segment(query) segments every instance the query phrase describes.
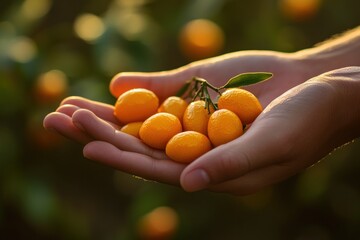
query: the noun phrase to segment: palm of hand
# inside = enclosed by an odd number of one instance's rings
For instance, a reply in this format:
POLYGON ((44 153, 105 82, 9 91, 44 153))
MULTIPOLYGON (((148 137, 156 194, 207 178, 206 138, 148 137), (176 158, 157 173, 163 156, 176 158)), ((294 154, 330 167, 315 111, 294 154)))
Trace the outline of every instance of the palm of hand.
MULTIPOLYGON (((56 112, 49 114, 44 121, 45 128, 52 129, 69 138, 85 144, 84 155, 89 158, 111 166, 119 170, 145 178, 179 186, 181 173, 186 166, 168 160, 164 152, 151 149, 140 141, 117 130, 118 122, 113 115, 113 106, 76 97, 72 97, 64 100, 56 112)), ((242 54, 238 56, 229 55, 219 58, 211 59, 186 66, 180 69, 158 74, 145 74, 141 75, 131 74, 123 74, 114 78, 111 84, 111 89, 120 89, 115 95, 119 94, 129 88, 136 87, 144 87, 154 91, 162 99, 174 93, 182 85, 184 81, 194 76, 203 77, 216 86, 222 85, 231 77, 242 72, 259 71, 268 71, 273 73, 274 77, 268 81, 248 87, 260 100, 263 106, 267 106, 271 101, 290 88, 305 80, 303 74, 294 72, 296 68, 291 68, 289 59, 269 54, 242 54)), ((215 187, 214 190, 223 191, 223 187, 215 187)), ((216 148, 210 152, 217 152, 216 148)))

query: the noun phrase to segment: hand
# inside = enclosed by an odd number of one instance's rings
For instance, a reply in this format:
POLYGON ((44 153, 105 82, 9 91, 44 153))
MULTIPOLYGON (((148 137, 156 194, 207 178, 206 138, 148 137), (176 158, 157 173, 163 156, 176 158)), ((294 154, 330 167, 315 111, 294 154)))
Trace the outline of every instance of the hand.
MULTIPOLYGON (((235 141, 213 150, 185 168, 185 166, 168 161, 163 153, 149 148, 136 139, 116 130, 117 123, 112 114, 113 108, 111 106, 79 98, 69 98, 64 101, 56 113, 51 114, 43 121, 46 127, 55 129, 59 132, 68 137, 87 144, 84 149, 84 155, 89 158, 112 166, 120 170, 146 178, 170 184, 178 185, 181 174, 181 183, 185 190, 192 191, 207 187, 214 191, 223 191, 240 194, 248 193, 264 186, 264 182, 259 180, 251 181, 243 181, 242 176, 249 176, 244 169, 235 176, 230 172, 226 175, 226 168, 219 172, 217 179, 207 173, 211 182, 201 185, 198 180, 188 174, 202 165, 214 157, 220 156, 225 152, 224 158, 220 158, 211 165, 216 168, 216 162, 221 166, 228 161, 226 155, 233 163, 244 166, 241 160, 237 162, 233 156, 239 154, 235 151, 224 151, 229 147, 239 142, 243 144, 249 139, 258 138, 257 131, 261 136, 261 131, 266 130, 265 126, 276 126, 279 122, 274 118, 272 122, 266 123, 274 117, 273 112, 266 109, 264 113, 245 135, 235 141), (240 182, 244 186, 237 186, 240 182)), ((262 56, 259 51, 255 54, 240 54, 233 59, 234 55, 229 55, 224 58, 218 58, 200 62, 175 70, 168 72, 145 74, 130 73, 118 75, 111 83, 111 91, 115 96, 132 87, 144 87, 155 91, 162 99, 172 94, 182 85, 183 81, 188 79, 194 75, 206 78, 215 85, 223 84, 230 76, 247 71, 271 71, 276 76, 270 81, 255 85, 248 89, 257 93, 264 106, 280 94, 299 82, 305 81, 302 77, 307 75, 295 70, 299 68, 292 64, 291 58, 283 57, 267 53, 262 56), (257 70, 246 65, 257 58, 257 70), (237 64, 243 62, 244 69, 237 68, 237 64), (220 71, 221 67, 226 67, 228 71, 220 71), (288 81, 291 75, 295 76, 292 81, 288 81), (219 72, 224 72, 225 76, 221 76, 219 72), (293 70, 286 74, 286 70, 293 70)), ((294 173, 295 169, 282 168, 286 173, 266 183, 270 184, 276 182, 294 173)), ((264 167, 255 163, 256 168, 264 167)), ((255 168, 248 167, 249 172, 255 168)), ((278 109, 273 106, 269 109, 278 109)), ((268 127, 272 132, 273 127, 268 127)), ((279 127, 283 127, 282 122, 279 127)), ((269 143, 274 143, 272 139, 269 143)), ((249 142, 255 146, 252 141, 249 142)))
POLYGON ((354 97, 360 86, 360 67, 351 67, 337 70, 323 74, 293 88, 273 101, 255 121, 247 132, 240 138, 216 148, 202 156, 185 168, 181 175, 181 186, 188 191, 194 191, 207 188, 216 191, 242 195, 251 193, 285 179, 312 165, 321 159, 334 149, 359 136, 359 130, 356 126, 359 117, 352 107, 359 103, 359 97, 354 97), (358 99, 355 102, 349 99, 358 99), (354 92, 349 91, 352 87, 354 92))
MULTIPOLYGON (((119 170, 140 176, 144 178, 176 185, 180 185, 180 175, 185 166, 168 160, 164 153, 150 148, 137 139, 117 131, 119 123, 113 115, 113 106, 78 97, 71 97, 64 100, 56 111, 48 115, 44 120, 45 128, 55 131, 64 136, 84 144, 84 155, 89 158, 111 166, 119 170)), ((114 77, 110 86, 110 90, 116 98, 123 92, 134 87, 143 87, 154 91, 162 100, 176 92, 186 80, 196 76, 205 78, 216 86, 222 85, 231 77, 242 72, 257 71, 268 71, 274 73, 274 77, 269 82, 265 82, 249 88, 257 95, 264 106, 273 99, 289 88, 305 80, 304 73, 295 70, 297 66, 291 55, 261 51, 249 51, 235 53, 193 63, 175 70, 156 73, 121 73, 114 77), (293 69, 290 71, 283 71, 287 69, 293 69)))
POLYGON ((149 147, 137 138, 118 131, 119 123, 113 114, 114 109, 113 106, 93 101, 79 97, 69 97, 63 101, 58 109, 54 112, 47 115, 44 120, 44 127, 49 130, 54 131, 68 138, 76 141, 85 145, 83 152, 85 157, 95 160, 108 165, 114 168, 149 180, 153 180, 174 185, 179 185, 179 181, 180 175, 185 166, 169 160, 163 151, 156 150, 149 147))

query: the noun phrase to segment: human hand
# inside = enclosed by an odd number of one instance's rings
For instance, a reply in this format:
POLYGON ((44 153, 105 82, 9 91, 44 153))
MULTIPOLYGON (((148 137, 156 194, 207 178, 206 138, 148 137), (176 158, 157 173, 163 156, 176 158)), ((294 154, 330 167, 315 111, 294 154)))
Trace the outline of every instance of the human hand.
POLYGON ((358 124, 359 118, 359 111, 350 106, 359 106, 360 102, 357 92, 360 88, 360 67, 349 67, 322 74, 298 86, 293 88, 276 99, 268 105, 244 135, 233 141, 218 147, 202 156, 185 168, 181 175, 181 186, 188 191, 193 191, 204 189, 241 195, 248 194, 283 180, 314 164, 336 148, 355 138, 360 136, 358 124))
MULTIPOLYGON (((157 181, 178 185, 181 172, 186 166, 168 161, 159 161, 159 159, 167 159, 164 153, 149 148, 137 139, 118 131, 119 123, 113 115, 113 106, 78 97, 71 97, 64 100, 56 111, 45 117, 44 124, 45 128, 53 130, 68 138, 72 139, 85 145, 84 150, 84 155, 89 158, 111 166, 119 170, 157 181)), ((122 73, 113 78, 110 87, 112 93, 116 97, 126 90, 137 87, 147 88, 155 92, 162 100, 176 92, 185 81, 195 76, 206 78, 210 82, 216 86, 222 85, 231 77, 242 72, 257 71, 270 71, 275 75, 270 84, 265 82, 249 88, 257 94, 263 105, 265 105, 288 88, 304 80, 301 73, 294 74, 295 78, 290 78, 292 72, 284 70, 289 69, 294 73, 297 68, 294 60, 291 55, 265 51, 248 51, 230 54, 219 57, 196 62, 175 70, 149 74, 141 73, 122 73)))
POLYGON ((85 145, 83 150, 84 156, 110 166, 118 170, 144 178, 148 180, 152 180, 174 185, 179 185, 179 180, 181 172, 185 166, 169 160, 163 151, 153 149, 144 144, 141 140, 118 130, 120 124, 113 115, 114 106, 79 97, 69 97, 64 100, 56 111, 47 115, 44 120, 44 127, 49 130, 54 131, 68 138, 85 145))
MULTIPOLYGON (((208 161, 200 159, 210 159, 219 156, 227 156, 231 159, 231 151, 235 156, 240 156, 236 151, 230 150, 228 154, 223 155, 223 151, 236 143, 247 141, 251 136, 265 140, 261 142, 275 143, 268 137, 259 136, 254 133, 260 134, 268 126, 268 131, 273 129, 272 125, 288 126, 279 123, 273 116, 274 112, 267 109, 279 109, 273 107, 281 104, 273 104, 267 108, 246 134, 240 138, 219 148, 213 150, 188 166, 181 165, 168 160, 164 153, 149 148, 140 141, 116 130, 117 123, 112 114, 113 110, 112 106, 94 102, 79 98, 70 98, 65 100, 57 112, 49 115, 43 123, 46 127, 55 129, 66 136, 86 144, 84 151, 84 155, 89 158, 111 166, 120 170, 146 178, 170 184, 179 185, 181 175, 181 183, 185 190, 192 191, 207 187, 214 191, 223 191, 236 194, 246 194, 264 186, 264 182, 247 177, 259 175, 266 176, 261 174, 264 169, 257 173, 239 177, 245 170, 238 172, 238 180, 231 173, 227 174, 225 169, 219 168, 218 175, 225 174, 227 175, 221 181, 221 177, 210 183, 201 186, 197 180, 187 174, 208 161), (270 117, 269 121, 262 120, 270 117), (242 187, 236 184, 244 185, 242 187)), ((198 68, 199 73, 208 74, 208 72, 200 69, 214 69, 207 66, 209 64, 216 68, 222 61, 205 61, 180 69, 164 73, 138 76, 134 74, 123 74, 113 79, 111 86, 112 92, 117 89, 125 89, 131 87, 145 87, 153 90, 163 99, 178 88, 177 84, 182 84, 186 75, 192 72, 191 68, 198 68)), ((292 74, 279 72, 271 81, 277 81, 278 88, 273 91, 265 91, 266 87, 260 86, 270 81, 252 86, 253 91, 258 91, 259 97, 263 104, 275 97, 289 86, 289 82, 282 84, 281 76, 288 76, 292 74)), ((304 164, 295 168, 281 168, 282 164, 274 168, 284 170, 283 174, 272 175, 273 179, 266 184, 271 184, 293 174, 308 165, 304 164)), ((226 81, 227 77, 211 78, 198 74, 215 84, 221 80, 226 81)), ((269 71, 270 65, 268 59, 263 69, 245 70, 243 71, 269 71)), ((216 163, 225 166, 226 160, 213 161, 211 166, 215 167, 216 163)), ((281 65, 292 63, 287 58, 281 65)), ((275 102, 287 102, 284 97, 275 102)), ((286 161, 273 161, 273 163, 285 163, 286 167, 286 161)), ((305 76, 298 73, 298 81, 302 81, 299 76, 305 76)), ((296 94, 297 98, 302 99, 301 95, 296 94)), ((273 58, 267 55, 264 59, 273 58)), ((223 61, 234 61, 225 58, 223 61)), ((258 146, 251 141, 251 145, 258 146)), ((298 93, 296 89, 291 92, 298 93)), ((297 113, 301 113, 301 107, 297 113)), ((229 161, 235 162, 235 158, 229 161)), ((275 137, 282 139, 279 135, 275 137)), ((244 164, 240 161, 239 165, 244 164)), ((277 68, 272 66, 273 70, 277 68)), ((303 130, 300 126, 298 129, 303 130)))
POLYGON ((180 178, 181 186, 188 191, 194 191, 202 189, 209 189, 213 191, 242 195, 251 193, 285 179, 310 166, 318 161, 336 147, 341 145, 357 136, 348 133, 354 130, 342 121, 348 114, 338 110, 349 104, 349 101, 345 101, 342 93, 344 86, 340 82, 352 82, 352 79, 359 79, 359 68, 341 69, 318 76, 293 88, 276 99, 270 104, 252 125, 250 129, 240 138, 214 149, 187 166, 182 172, 180 178))

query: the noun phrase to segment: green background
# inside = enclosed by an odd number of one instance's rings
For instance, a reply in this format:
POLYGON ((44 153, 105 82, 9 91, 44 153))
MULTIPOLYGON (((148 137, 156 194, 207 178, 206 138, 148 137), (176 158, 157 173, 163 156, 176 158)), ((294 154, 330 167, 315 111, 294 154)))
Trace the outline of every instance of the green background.
POLYGON ((159 206, 168 206, 174 209, 179 217, 179 224, 173 239, 354 239, 360 235, 360 144, 356 141, 336 151, 315 166, 271 188, 247 197, 237 197, 209 192, 187 193, 178 188, 144 181, 87 160, 82 157, 82 146, 63 138, 51 135, 42 129, 42 118, 58 106, 60 99, 49 101, 39 101, 34 90, 38 78, 42 73, 56 69, 66 74, 69 89, 64 96, 77 95, 113 104, 115 100, 108 92, 108 84, 114 74, 123 71, 153 71, 171 69, 188 63, 192 60, 183 55, 178 44, 179 31, 187 21, 197 18, 206 18, 215 22, 223 29, 225 36, 225 47, 217 54, 250 49, 263 49, 290 52, 309 47, 334 35, 355 27, 360 23, 360 2, 356 0, 322 0, 314 15, 302 20, 290 18, 280 9, 278 0, 263 0, 243 1, 189 0, 185 1, 157 0, 142 1, 80 0, 29 0, 25 1, 1 0, 0 5, 0 221, 0 239, 138 239, 137 223, 144 214, 159 206), (106 30, 96 41, 87 42, 77 36, 73 27, 75 20, 83 13, 96 14, 103 22, 106 30), (30 58, 23 60, 16 59, 9 53, 18 39, 25 39, 32 53, 30 58), (138 31, 132 31, 139 18, 144 26, 138 31), (120 18, 125 13, 130 13, 130 18, 120 18), (27 9, 35 15, 25 15, 27 9))

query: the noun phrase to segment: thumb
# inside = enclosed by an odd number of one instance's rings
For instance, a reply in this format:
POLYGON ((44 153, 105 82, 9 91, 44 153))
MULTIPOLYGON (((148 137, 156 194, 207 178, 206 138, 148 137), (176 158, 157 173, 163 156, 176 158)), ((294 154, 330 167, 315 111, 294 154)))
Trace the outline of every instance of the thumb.
POLYGON ((144 88, 148 89, 152 91, 162 100, 171 95, 174 95, 179 88, 184 84, 184 82, 190 79, 196 75, 197 68, 192 67, 188 66, 185 66, 180 68, 168 71, 156 72, 149 73, 133 72, 126 72, 120 73, 114 76, 111 81, 110 86, 110 91, 112 95, 116 98, 126 91, 135 88, 144 88))
POLYGON ((183 171, 180 178, 180 183, 184 190, 191 192, 207 188, 207 187, 240 177, 254 170, 284 161, 290 147, 285 134, 272 132, 271 127, 267 126, 259 121, 256 127, 254 124, 244 135, 237 139, 226 144, 220 146, 205 154, 189 165, 183 171))

